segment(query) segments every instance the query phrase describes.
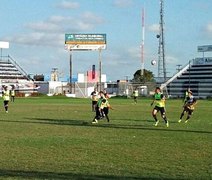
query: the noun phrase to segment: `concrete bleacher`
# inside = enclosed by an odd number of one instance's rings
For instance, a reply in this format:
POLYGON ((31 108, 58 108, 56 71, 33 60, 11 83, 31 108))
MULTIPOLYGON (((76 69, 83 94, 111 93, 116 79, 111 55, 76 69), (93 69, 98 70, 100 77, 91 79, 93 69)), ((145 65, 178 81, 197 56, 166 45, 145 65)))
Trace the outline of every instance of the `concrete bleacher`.
POLYGON ((186 67, 188 68, 182 72, 167 85, 167 89, 168 93, 171 97, 183 97, 186 90, 186 89, 190 88, 195 96, 199 98, 203 98, 212 97, 212 61, 208 61, 211 59, 212 60, 211 56, 206 58, 197 58, 193 60, 190 62, 190 66, 186 67))
POLYGON ((13 60, 10 56, 5 56, 7 57, 2 57, 0 61, 0 78, 1 82, 5 82, 3 81, 6 80, 6 82, 14 82, 14 80, 24 80, 28 81, 30 79, 27 77, 27 73, 20 68, 20 67, 17 63, 17 62, 13 60))
POLYGON ((34 83, 34 82, 17 62, 10 56, 2 56, 0 60, 0 85, 1 87, 7 85, 5 86, 15 87, 16 91, 30 93, 34 92, 36 89, 34 83))

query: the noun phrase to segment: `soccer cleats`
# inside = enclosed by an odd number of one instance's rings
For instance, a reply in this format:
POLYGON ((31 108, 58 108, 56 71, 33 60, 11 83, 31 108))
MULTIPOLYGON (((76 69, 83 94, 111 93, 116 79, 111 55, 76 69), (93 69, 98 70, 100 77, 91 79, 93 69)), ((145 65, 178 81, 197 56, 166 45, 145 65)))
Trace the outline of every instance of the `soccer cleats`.
POLYGON ((169 122, 167 120, 166 125, 167 129, 169 126, 169 122))
MULTIPOLYGON (((181 123, 183 121, 180 119, 179 118, 178 123, 181 123)), ((185 123, 188 123, 188 120, 185 120, 185 123)))
MULTIPOLYGON (((159 120, 155 122, 154 126, 157 127, 159 123, 159 120)), ((168 121, 165 123, 167 128, 169 127, 169 122, 168 121)))
POLYGON ((96 120, 95 118, 92 122, 92 124, 97 124, 98 122, 97 118, 96 120))
POLYGON ((160 121, 156 121, 154 125, 156 128, 158 126, 159 122, 160 121))

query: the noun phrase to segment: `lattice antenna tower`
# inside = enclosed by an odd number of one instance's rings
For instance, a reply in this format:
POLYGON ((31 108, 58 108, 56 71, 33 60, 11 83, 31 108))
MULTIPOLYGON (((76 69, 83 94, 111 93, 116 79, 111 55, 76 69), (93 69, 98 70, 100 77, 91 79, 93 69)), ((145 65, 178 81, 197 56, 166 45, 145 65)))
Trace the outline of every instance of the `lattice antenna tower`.
POLYGON ((164 29, 164 1, 162 0, 160 0, 160 14, 159 31, 159 35, 157 35, 158 40, 159 39, 158 56, 158 77, 162 77, 164 82, 167 78, 166 73, 167 75, 166 68, 165 51, 165 46, 164 29))

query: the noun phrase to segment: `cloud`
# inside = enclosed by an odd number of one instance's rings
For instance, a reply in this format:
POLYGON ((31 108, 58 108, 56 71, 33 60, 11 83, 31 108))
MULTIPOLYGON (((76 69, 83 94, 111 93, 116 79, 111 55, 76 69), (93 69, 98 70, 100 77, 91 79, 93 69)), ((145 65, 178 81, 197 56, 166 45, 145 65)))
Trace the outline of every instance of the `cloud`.
POLYGON ((179 62, 179 59, 171 55, 166 55, 165 60, 166 58, 166 62, 169 64, 173 64, 171 65, 175 64, 179 62))
POLYGON ((35 23, 30 23, 26 25, 26 27, 35 31, 49 32, 53 32, 57 31, 55 32, 61 31, 61 28, 58 24, 50 22, 37 22, 35 23))
POLYGON ((133 0, 115 0, 114 3, 115 6, 121 8, 128 8, 128 7, 133 5, 133 0))
POLYGON ((209 33, 212 38, 212 22, 211 22, 207 24, 205 28, 205 30, 208 35, 209 33))
POLYGON ((52 15, 54 16, 50 16, 48 20, 49 22, 54 23, 61 24, 67 21, 67 20, 70 21, 74 18, 68 17, 57 15, 52 15))
POLYGON ((212 22, 210 22, 206 24, 200 29, 202 38, 206 40, 210 40, 212 37, 212 22))
POLYGON ((91 12, 85 12, 81 14, 80 13, 79 17, 63 16, 52 16, 47 19, 43 21, 38 22, 34 22, 26 24, 25 27, 30 29, 34 31, 38 31, 51 33, 54 32, 64 32, 62 33, 69 31, 79 32, 82 31, 89 31, 95 29, 96 26, 104 23, 105 22, 104 19, 95 14, 91 12))
POLYGON ((64 1, 63 1, 55 6, 59 7, 57 8, 66 9, 75 9, 79 8, 80 4, 78 2, 64 1))
POLYGON ((149 26, 146 28, 151 32, 159 33, 159 24, 153 24, 149 26))
POLYGON ((5 38, 9 41, 14 43, 27 45, 34 46, 32 45, 39 46, 45 46, 58 47, 63 45, 64 43, 64 34, 52 34, 36 32, 31 32, 33 33, 21 34, 15 35, 12 37, 5 38))
POLYGON ((128 49, 127 52, 128 52, 130 57, 134 59, 142 58, 141 57, 141 48, 139 47, 132 47, 128 49))
POLYGON ((27 24, 24 25, 25 29, 30 31, 28 33, 20 34, 16 34, 12 37, 5 38, 8 40, 12 41, 16 43, 28 45, 47 46, 55 46, 57 47, 64 43, 64 39, 65 33, 79 32, 90 31, 95 29, 97 25, 103 24, 104 22, 103 18, 102 18, 91 12, 86 12, 79 15, 81 16, 78 17, 64 16, 52 16, 45 20, 37 22, 31 22, 27 24))
POLYGON ((85 22, 87 22, 95 24, 101 24, 105 22, 103 19, 103 18, 100 17, 92 12, 86 12, 81 15, 81 19, 85 22))

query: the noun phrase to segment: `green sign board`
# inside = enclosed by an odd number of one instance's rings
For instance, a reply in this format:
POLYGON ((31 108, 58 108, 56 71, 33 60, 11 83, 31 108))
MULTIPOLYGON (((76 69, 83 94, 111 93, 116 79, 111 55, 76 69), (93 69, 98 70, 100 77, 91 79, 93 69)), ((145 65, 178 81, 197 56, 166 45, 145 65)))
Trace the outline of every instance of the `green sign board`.
POLYGON ((79 45, 81 44, 98 45, 102 45, 106 44, 106 34, 65 34, 65 44, 79 45))

